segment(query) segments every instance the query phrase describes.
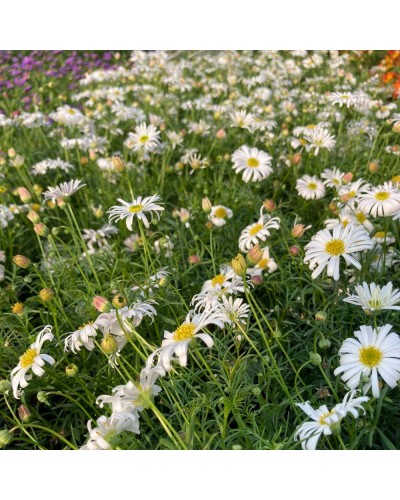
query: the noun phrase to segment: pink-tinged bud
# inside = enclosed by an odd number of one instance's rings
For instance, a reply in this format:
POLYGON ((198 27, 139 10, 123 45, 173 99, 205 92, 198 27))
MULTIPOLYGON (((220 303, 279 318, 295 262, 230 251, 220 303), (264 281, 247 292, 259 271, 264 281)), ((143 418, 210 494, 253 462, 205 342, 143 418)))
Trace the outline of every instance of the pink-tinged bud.
POLYGON ((119 172, 121 172, 125 169, 125 165, 123 161, 120 157, 115 156, 111 158, 112 166, 113 164, 114 171, 119 172))
POLYGON ((259 244, 258 243, 250 249, 246 256, 247 263, 251 266, 255 266, 263 257, 263 250, 261 249, 259 244))
POLYGON ((304 225, 302 224, 297 224, 292 228, 291 233, 294 238, 300 238, 304 233, 306 229, 304 225))
POLYGON ((222 128, 218 130, 216 134, 216 138, 218 139, 222 139, 226 137, 226 133, 224 129, 222 128))
POLYGON ((17 190, 17 192, 20 198, 23 203, 29 202, 32 198, 32 197, 29 191, 24 187, 19 187, 17 190))
POLYGON ((255 285, 261 285, 263 281, 262 277, 259 275, 254 275, 253 277, 252 275, 251 282, 255 285))
POLYGON ((62 198, 57 198, 56 201, 57 206, 61 208, 65 207, 65 200, 62 198))
POLYGON ((340 196, 340 200, 342 203, 346 203, 351 199, 354 197, 349 193, 346 193, 340 196))
POLYGON ((165 123, 161 123, 159 126, 160 130, 162 131, 166 130, 167 127, 165 123))
POLYGON ((379 168, 379 164, 375 161, 371 162, 370 162, 368 166, 369 171, 373 174, 378 172, 379 168))
POLYGON ((38 223, 34 225, 34 230, 37 235, 42 237, 47 236, 47 235, 49 231, 46 225, 42 223, 38 223))
POLYGON ((26 269, 30 267, 31 261, 30 259, 22 255, 15 255, 14 257, 13 255, 13 260, 14 264, 21 268, 26 269))
POLYGON ((328 205, 328 206, 331 212, 335 215, 339 214, 338 213, 338 211, 336 203, 332 202, 328 205))
POLYGON ((178 211, 178 215, 182 223, 184 223, 188 222, 190 218, 190 214, 188 210, 184 208, 182 208, 178 211))
POLYGON ((344 176, 343 175, 342 182, 346 184, 351 182, 353 178, 353 174, 352 172, 347 172, 344 176))
POLYGON ((22 422, 29 422, 31 416, 31 412, 29 410, 26 406, 22 404, 18 408, 18 415, 22 422))
POLYGON ((27 215, 27 218, 34 224, 39 222, 40 221, 40 217, 39 215, 36 211, 30 210, 27 215))
POLYGON ((197 264, 201 262, 201 257, 198 255, 192 255, 188 257, 188 260, 189 264, 197 264))
POLYGON ((398 122, 393 126, 392 131, 396 133, 400 133, 400 122, 398 122))
POLYGON ((268 212, 272 212, 276 207, 276 203, 271 199, 267 199, 263 201, 263 206, 268 212))
POLYGON ((210 213, 212 209, 212 205, 211 202, 208 197, 206 197, 202 199, 202 210, 207 214, 209 214, 210 213))
POLYGON ((296 164, 294 165, 298 165, 301 161, 301 154, 299 153, 297 153, 293 155, 291 159, 291 163, 296 164))
POLYGON ((109 301, 105 298, 101 296, 95 296, 92 302, 93 307, 95 307, 98 311, 103 313, 105 312, 109 312, 111 308, 111 305, 109 301))
POLYGON ((16 155, 15 149, 13 148, 9 148, 8 150, 8 154, 9 158, 14 158, 16 155))
POLYGON ((293 256, 297 256, 300 252, 300 250, 298 246, 294 245, 292 245, 289 250, 291 255, 293 256))
POLYGON ((95 152, 91 150, 90 152, 89 150, 89 156, 92 161, 95 161, 97 157, 97 156, 95 152))

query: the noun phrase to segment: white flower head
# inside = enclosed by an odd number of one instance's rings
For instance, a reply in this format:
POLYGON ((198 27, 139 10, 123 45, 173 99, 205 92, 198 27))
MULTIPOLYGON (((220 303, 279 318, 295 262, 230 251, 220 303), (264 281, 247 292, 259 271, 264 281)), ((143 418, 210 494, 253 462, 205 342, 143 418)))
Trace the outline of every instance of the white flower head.
POLYGON ((312 199, 319 199, 325 196, 325 186, 323 182, 316 176, 305 175, 296 181, 296 189, 299 195, 300 196, 307 200, 312 199))
POLYGON ((44 200, 48 200, 55 201, 61 199, 67 198, 71 196, 81 188, 87 185, 86 184, 82 184, 80 180, 70 180, 72 181, 62 183, 54 187, 48 187, 47 191, 43 192, 44 200))
POLYGON ((254 246, 261 241, 265 241, 270 235, 270 229, 280 229, 280 219, 276 217, 272 218, 267 215, 259 217, 259 221, 246 227, 241 233, 239 240, 239 247, 242 252, 247 252, 254 246))
POLYGON ((233 153, 232 157, 233 165, 233 170, 237 173, 243 172, 242 179, 246 183, 250 181, 257 182, 266 179, 272 172, 271 162, 272 158, 269 154, 255 148, 249 148, 248 146, 244 145, 233 153))
POLYGON ((161 201, 160 195, 154 195, 152 196, 143 198, 141 195, 131 202, 127 202, 121 199, 117 199, 123 206, 114 206, 110 208, 107 213, 109 214, 109 221, 125 219, 127 227, 131 232, 132 228, 133 219, 136 218, 142 221, 146 228, 149 228, 150 224, 148 218, 148 212, 150 215, 152 220, 154 214, 159 220, 160 216, 159 212, 164 211, 164 207, 159 203, 155 203, 161 201))
POLYGON ((400 310, 400 306, 394 305, 400 303, 400 289, 393 289, 393 285, 391 281, 381 288, 380 286, 373 283, 368 285, 365 281, 362 285, 356 285, 355 290, 357 295, 350 295, 342 301, 362 307, 363 310, 370 312, 378 310, 400 310))

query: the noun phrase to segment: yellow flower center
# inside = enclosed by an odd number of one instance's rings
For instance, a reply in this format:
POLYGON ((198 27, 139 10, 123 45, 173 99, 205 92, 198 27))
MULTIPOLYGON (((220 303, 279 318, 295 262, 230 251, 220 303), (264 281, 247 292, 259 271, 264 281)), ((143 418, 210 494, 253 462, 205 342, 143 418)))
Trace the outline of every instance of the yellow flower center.
POLYGON ((221 207, 220 207, 215 210, 215 217, 219 218, 223 218, 223 219, 227 216, 227 212, 225 208, 221 207))
POLYGON ((144 135, 139 138, 139 142, 143 144, 147 142, 148 142, 149 138, 149 136, 148 135, 144 135))
POLYGON ((91 321, 85 324, 82 324, 79 328, 79 330, 83 330, 86 326, 91 326, 93 323, 93 321, 91 321))
POLYGON ((375 233, 374 238, 385 238, 385 232, 383 231, 379 231, 375 233))
POLYGON ((137 204, 139 205, 133 205, 129 207, 129 212, 134 213, 140 212, 143 208, 143 205, 141 204, 137 204))
POLYGON ((265 268, 267 265, 269 261, 269 259, 268 258, 264 258, 260 260, 257 265, 260 268, 265 268))
POLYGON ((67 113, 73 115, 76 113, 75 110, 70 108, 70 109, 67 110, 67 113))
POLYGON ((359 359, 361 363, 369 368, 372 368, 378 365, 381 361, 383 354, 381 350, 373 346, 366 347, 362 347, 359 352, 359 359))
POLYGON ((319 417, 319 424, 322 425, 327 425, 327 423, 325 419, 330 416, 334 414, 335 412, 335 410, 333 408, 332 410, 326 413, 325 413, 319 417))
POLYGON ((34 360, 38 354, 37 350, 33 348, 29 348, 20 358, 20 364, 22 368, 27 368, 33 365, 34 361, 34 360))
POLYGON ((176 330, 173 335, 173 340, 177 341, 177 342, 186 340, 193 337, 194 335, 195 325, 192 323, 185 323, 176 329, 176 330))
POLYGON ((354 198, 356 196, 356 192, 353 190, 354 191, 350 191, 347 195, 347 198, 354 198))
POLYGON ((259 167, 260 163, 259 160, 253 157, 249 157, 247 161, 247 166, 252 168, 256 168, 259 167))
POLYGON ((308 183, 307 187, 311 190, 313 190, 317 189, 317 184, 315 182, 312 182, 308 183))
POLYGON ((332 239, 332 240, 325 244, 325 251, 329 254, 335 256, 337 256, 343 254, 345 250, 345 244, 343 240, 339 239, 332 239))
POLYGON ((222 274, 220 274, 216 276, 211 280, 211 284, 214 288, 217 285, 221 285, 223 284, 225 280, 225 276, 222 274))
POLYGON ((249 234, 252 236, 256 235, 263 227, 263 225, 259 223, 257 223, 249 230, 249 234))
POLYGON ((341 224, 342 224, 344 228, 349 224, 349 219, 342 219, 341 224))
POLYGON ((375 199, 379 201, 383 201, 388 199, 390 195, 389 196, 389 192, 381 191, 376 193, 375 194, 375 199))
POLYGON ((377 309, 381 307, 382 303, 379 299, 370 299, 372 300, 368 301, 369 306, 374 309, 377 309))
POLYGON ((361 223, 365 222, 367 220, 366 216, 363 213, 359 212, 361 213, 357 213, 356 216, 357 220, 361 223))

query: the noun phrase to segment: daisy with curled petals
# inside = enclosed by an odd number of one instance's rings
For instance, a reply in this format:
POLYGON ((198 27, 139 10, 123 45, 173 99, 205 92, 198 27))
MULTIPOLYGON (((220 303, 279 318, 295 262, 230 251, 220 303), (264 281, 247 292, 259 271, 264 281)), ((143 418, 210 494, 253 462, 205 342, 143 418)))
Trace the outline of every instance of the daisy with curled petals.
POLYGON ((310 270, 314 270, 312 274, 313 279, 317 278, 326 267, 327 269, 327 275, 333 277, 334 280, 339 280, 340 257, 343 257, 347 264, 350 264, 361 270, 361 263, 349 254, 373 248, 373 243, 368 234, 362 227, 350 223, 345 228, 341 223, 334 227, 332 233, 327 229, 320 230, 305 247, 306 252, 304 260, 304 263, 309 263, 310 270))
POLYGON ((227 321, 226 315, 218 309, 213 309, 200 313, 191 310, 186 317, 185 322, 172 332, 164 331, 164 339, 161 347, 152 353, 148 359, 147 364, 148 368, 152 366, 154 358, 158 355, 158 364, 162 366, 166 372, 172 369, 171 361, 175 355, 178 359, 181 366, 187 366, 187 353, 189 344, 193 339, 200 338, 210 349, 213 345, 213 339, 209 334, 200 332, 206 327, 211 324, 217 326, 222 329, 227 321))
POLYGON ((83 325, 75 331, 70 333, 67 337, 64 342, 64 351, 71 351, 74 353, 79 352, 82 346, 83 346, 90 351, 94 349, 95 345, 93 340, 97 335, 97 330, 100 326, 95 322, 90 322, 83 325))
POLYGON ((160 133, 155 126, 143 123, 135 127, 134 133, 129 133, 127 138, 124 144, 128 149, 132 149, 134 151, 144 151, 149 152, 154 151, 159 144, 159 137, 160 133))
POLYGON ((366 376, 369 380, 363 387, 363 393, 366 394, 372 386, 372 392, 374 397, 378 398, 380 392, 378 375, 382 377, 389 387, 394 388, 400 378, 400 338, 398 334, 390 331, 393 325, 387 324, 385 326, 374 328, 365 325, 361 326, 359 331, 354 332, 356 339, 350 337, 344 341, 339 351, 340 357, 340 366, 334 370, 334 375, 342 374, 341 378, 351 389, 355 389, 366 376))
POLYGON ((11 371, 11 383, 14 397, 18 400, 21 393, 18 389, 19 387, 24 388, 28 387, 28 382, 32 377, 32 375, 27 373, 31 368, 33 373, 39 377, 43 376, 45 372, 42 367, 44 366, 46 362, 52 365, 56 362, 51 356, 41 353, 41 351, 43 344, 46 340, 52 341, 54 337, 51 326, 47 324, 37 336, 36 340, 24 354, 20 357, 18 365, 11 371))
POLYGON ((335 407, 330 411, 326 405, 321 405, 318 409, 314 410, 308 401, 304 403, 297 403, 298 407, 311 418, 311 421, 303 423, 298 427, 294 436, 295 441, 300 440, 303 449, 308 450, 315 450, 319 440, 322 435, 331 435, 335 428, 339 426, 340 422, 348 413, 352 414, 354 418, 358 418, 360 410, 365 411, 361 405, 370 399, 365 396, 359 397, 355 397, 357 391, 350 391, 345 396, 342 402, 335 405, 335 407))
POLYGON ((250 181, 256 182, 267 178, 272 173, 271 162, 272 158, 269 154, 255 148, 249 148, 248 146, 244 145, 233 153, 232 157, 233 165, 233 170, 237 173, 243 172, 242 179, 246 183, 250 181))
POLYGON ((219 303, 219 307, 227 317, 227 323, 232 325, 245 323, 249 314, 250 306, 244 302, 242 298, 237 298, 222 296, 222 302, 219 303))
POLYGON ((316 128, 305 130, 304 137, 309 143, 311 151, 314 148, 314 156, 318 155, 321 148, 329 150, 333 149, 336 143, 335 136, 331 135, 328 130, 322 127, 314 127, 316 128))
POLYGON ((241 251, 245 253, 249 251, 252 247, 261 241, 265 241, 270 235, 270 229, 280 229, 280 219, 277 217, 271 218, 267 214, 259 218, 258 222, 252 224, 246 227, 241 233, 239 240, 239 247, 241 251))
POLYGON ((325 186, 323 182, 319 178, 315 176, 305 175, 296 181, 296 189, 299 195, 300 196, 307 200, 312 199, 319 199, 325 196, 325 186))
POLYGON ((161 200, 160 195, 154 195, 152 196, 143 198, 141 195, 131 202, 127 202, 121 199, 117 199, 123 206, 114 206, 110 208, 107 213, 109 213, 109 222, 116 220, 126 219, 127 229, 132 230, 132 224, 135 217, 141 220, 146 228, 149 228, 150 224, 145 213, 150 212, 151 220, 155 214, 159 220, 160 216, 159 212, 165 209, 158 203, 154 203, 161 200))
POLYGON ((210 214, 209 213, 208 218, 213 224, 214 225, 220 227, 226 224, 226 219, 232 218, 233 214, 232 210, 224 206, 220 205, 217 205, 212 207, 210 214))
POLYGON ((371 214, 372 217, 385 217, 400 211, 400 190, 394 187, 391 182, 386 182, 381 186, 373 187, 360 196, 358 200, 358 207, 364 214, 371 214))
POLYGON ((102 416, 97 420, 97 426, 93 429, 91 420, 88 423, 89 438, 86 444, 79 449, 83 450, 107 450, 113 447, 113 441, 117 435, 124 431, 128 431, 138 434, 140 433, 139 426, 139 417, 137 413, 133 412, 126 412, 122 413, 113 413, 110 417, 102 416))
POLYGON ((380 286, 373 283, 368 285, 365 281, 362 285, 356 285, 355 290, 357 295, 350 295, 342 301, 355 305, 361 306, 363 310, 370 312, 378 310, 400 310, 400 306, 394 305, 400 303, 400 289, 393 289, 393 285, 391 281, 381 288, 380 286))
POLYGON ((82 181, 78 180, 70 180, 72 181, 62 183, 54 187, 48 187, 47 191, 43 192, 44 200, 50 200, 54 202, 59 199, 63 199, 69 197, 81 188, 87 185, 85 184, 81 184, 82 181))

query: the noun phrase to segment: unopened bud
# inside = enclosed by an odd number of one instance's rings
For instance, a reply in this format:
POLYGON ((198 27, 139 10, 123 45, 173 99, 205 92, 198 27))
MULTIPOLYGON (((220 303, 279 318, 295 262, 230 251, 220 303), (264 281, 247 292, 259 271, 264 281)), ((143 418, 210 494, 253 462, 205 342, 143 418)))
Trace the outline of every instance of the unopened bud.
POLYGON ((188 260, 189 264, 193 264, 192 265, 200 263, 201 259, 202 258, 198 255, 192 255, 188 257, 188 260))
POLYGON ((351 182, 353 178, 353 174, 352 172, 348 172, 343 176, 342 181, 345 185, 346 184, 351 182))
POLYGON ((111 308, 111 305, 109 301, 105 298, 101 296, 95 296, 92 302, 93 307, 95 307, 98 311, 103 313, 105 312, 109 312, 111 308))
POLYGON ((370 162, 368 166, 369 172, 373 174, 378 172, 379 168, 379 164, 375 161, 371 162, 370 162))
POLYGON ((266 199, 268 200, 264 200, 263 205, 266 211, 271 212, 276 209, 276 203, 271 199, 266 199))
POLYGON ((24 157, 20 155, 16 155, 14 159, 11 162, 11 163, 15 168, 19 168, 23 166, 25 161, 24 157))
POLYGON ((14 158, 16 155, 15 149, 13 148, 9 148, 7 153, 9 157, 10 158, 14 158))
POLYGON ((231 262, 231 266, 234 272, 239 276, 243 276, 246 272, 247 266, 246 262, 244 258, 241 254, 239 254, 234 258, 233 258, 231 262))
POLYGON ((291 161, 293 164, 298 165, 301 161, 301 154, 299 153, 297 153, 292 156, 291 161))
POLYGON ((40 217, 36 211, 32 210, 30 210, 27 215, 27 218, 34 224, 39 222, 40 221, 40 217))
POLYGON ((43 189, 40 185, 36 184, 34 184, 33 187, 33 189, 36 195, 40 196, 43 191, 43 189))
POLYGON ((79 370, 78 366, 75 364, 70 364, 66 366, 65 371, 66 375, 71 378, 76 376, 78 374, 79 370))
POLYGON ((113 167, 116 172, 121 172, 125 169, 125 165, 123 161, 120 157, 115 156, 111 158, 111 159, 113 167))
POLYGON ((17 314, 15 315, 21 316, 24 312, 24 307, 22 303, 20 302, 16 302, 12 307, 12 313, 17 314))
POLYGON ((32 198, 32 197, 29 191, 24 187, 19 187, 17 190, 18 195, 23 203, 25 203, 29 202, 32 198))
POLYGON ((333 214, 336 215, 338 214, 337 204, 333 202, 329 203, 328 207, 333 214))
POLYGON ((48 396, 46 392, 44 391, 39 391, 37 395, 37 398, 39 402, 46 404, 48 404, 48 396))
POLYGON ((120 294, 118 294, 114 296, 112 300, 112 305, 116 308, 118 309, 126 306, 127 302, 126 298, 120 294))
POLYGON ((117 352, 118 348, 118 344, 114 337, 110 334, 107 334, 104 338, 101 343, 101 347, 103 351, 107 354, 113 354, 117 352))
POLYGON ((29 267, 31 263, 30 259, 22 255, 15 255, 13 258, 13 260, 14 264, 21 268, 25 269, 29 268, 29 267))
POLYGON ((54 290, 50 288, 45 288, 41 290, 40 289, 39 295, 40 299, 44 302, 49 302, 54 296, 54 290))
POLYGON ((92 161, 96 160, 97 156, 95 152, 92 150, 89 151, 89 156, 92 161))
POLYGON ((323 338, 318 342, 318 346, 322 349, 329 349, 331 346, 331 341, 328 339, 323 338))
POLYGON ((38 223, 34 225, 34 230, 37 235, 43 237, 47 236, 47 235, 49 232, 49 230, 45 224, 41 223, 38 223))
POLYGON ((4 430, 0 430, 0 448, 4 448, 5 447, 11 442, 13 438, 11 433, 6 429, 2 429, 4 430))
POLYGON ((318 311, 315 315, 315 320, 321 322, 325 322, 327 318, 327 313, 324 311, 318 311))
POLYGON ((261 390, 259 387, 254 387, 252 390, 252 394, 257 397, 259 397, 260 396, 262 391, 261 390))
POLYGON ((260 275, 253 275, 251 278, 251 282, 256 286, 261 285, 263 281, 262 276, 260 275))
POLYGON ((263 257, 263 250, 261 249, 259 244, 257 243, 255 246, 250 249, 246 256, 247 263, 251 266, 255 266, 263 257))
POLYGON ((300 252, 300 248, 296 245, 292 245, 289 249, 290 254, 293 256, 297 256, 300 252))
POLYGON ((398 122, 394 125, 393 126, 392 131, 396 133, 400 133, 400 122, 398 122))
POLYGON ((1 379, 0 382, 0 394, 6 394, 11 388, 11 383, 9 380, 5 379, 1 379))
POLYGON ((312 364, 316 366, 320 365, 322 361, 322 359, 320 355, 316 352, 309 352, 309 356, 311 363, 312 364))
POLYGON ((84 157, 81 157, 80 162, 82 166, 86 166, 89 162, 89 160, 86 156, 82 156, 84 157))
POLYGON ((304 225, 302 224, 297 224, 292 228, 291 233, 291 235, 295 238, 300 238, 304 233, 306 229, 304 225))
POLYGON ((212 230, 214 226, 212 222, 211 221, 207 221, 205 224, 205 228, 209 230, 212 230))
POLYGON ((26 406, 22 404, 18 408, 18 415, 22 422, 29 422, 31 416, 31 412, 29 410, 26 406))
POLYGON ((216 134, 216 138, 218 139, 222 139, 226 137, 226 133, 224 129, 223 130, 222 128, 218 130, 216 134))
POLYGON ((212 205, 211 202, 208 197, 206 197, 202 199, 202 210, 207 214, 209 214, 210 213, 212 209, 212 205))

